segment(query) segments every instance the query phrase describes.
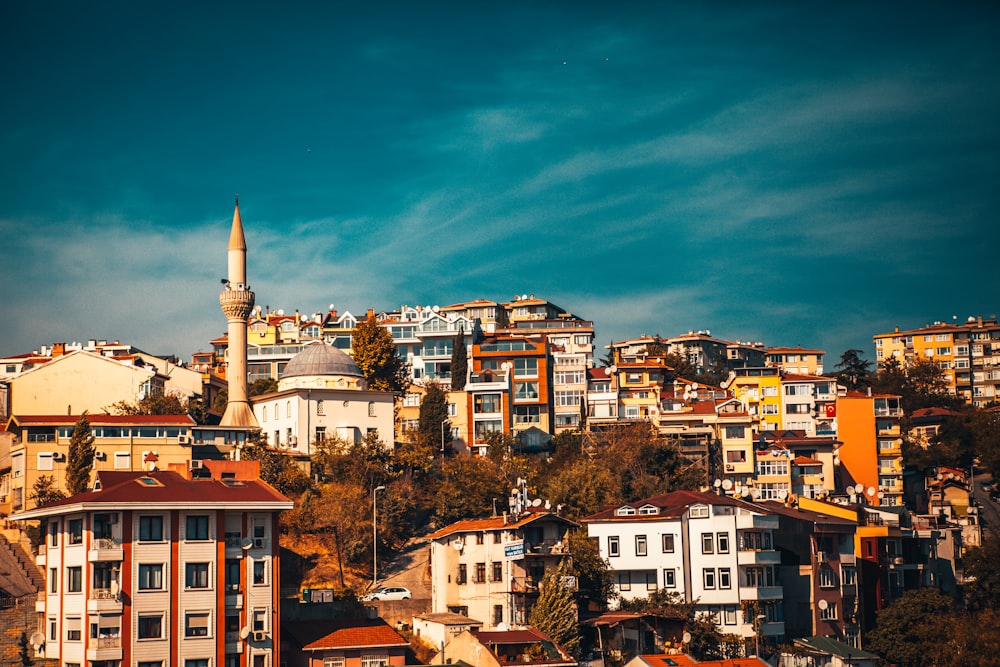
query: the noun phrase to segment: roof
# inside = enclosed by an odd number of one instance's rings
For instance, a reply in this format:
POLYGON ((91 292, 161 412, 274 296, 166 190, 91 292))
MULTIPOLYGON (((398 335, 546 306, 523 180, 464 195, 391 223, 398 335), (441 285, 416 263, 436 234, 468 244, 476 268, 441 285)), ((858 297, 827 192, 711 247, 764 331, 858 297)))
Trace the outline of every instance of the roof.
POLYGON ((793 464, 803 466, 810 465, 822 465, 822 462, 814 458, 807 457, 803 456, 798 456, 793 459, 793 464))
POLYGON ((544 519, 556 520, 571 526, 579 526, 575 522, 548 511, 534 512, 529 510, 526 514, 516 519, 511 516, 502 516, 477 519, 465 519, 446 526, 429 535, 428 539, 432 540, 461 532, 475 532, 495 530, 507 530, 519 528, 544 519))
POLYGON ((361 370, 351 357, 338 348, 322 343, 313 343, 306 346, 289 361, 280 377, 284 378, 304 376, 346 376, 363 377, 361 370))
POLYGON ((369 619, 339 620, 304 624, 301 632, 294 627, 300 623, 283 625, 283 631, 290 632, 297 638, 306 637, 302 651, 312 651, 334 649, 408 647, 409 643, 381 618, 369 619), (317 637, 317 631, 322 634, 317 637))
POLYGON ((666 518, 677 518, 683 515, 690 506, 698 504, 717 506, 724 505, 742 508, 761 514, 767 514, 767 511, 754 504, 726 496, 713 493, 693 491, 673 491, 633 502, 610 506, 581 520, 585 522, 612 521, 654 521, 666 518), (646 515, 637 513, 632 515, 620 516, 616 511, 621 507, 632 507, 636 509, 650 504, 659 508, 659 513, 646 515))
POLYGON ((115 508, 126 509, 137 506, 145 508, 156 505, 172 508, 217 505, 225 507, 246 507, 267 511, 292 509, 294 503, 260 479, 234 481, 209 478, 188 479, 176 472, 162 470, 143 472, 102 470, 96 473, 95 489, 30 510, 15 514, 10 518, 22 520, 72 512, 115 508))
POLYGON ((774 501, 761 501, 760 506, 770 513, 785 516, 793 519, 813 522, 815 524, 824 524, 830 526, 840 526, 846 528, 853 528, 858 526, 857 521, 810 510, 787 506, 782 503, 774 501))
POLYGON ((772 347, 766 349, 766 353, 770 354, 779 353, 786 353, 809 354, 821 355, 826 353, 822 350, 803 348, 800 346, 796 347, 772 347))
POLYGON ((416 615, 415 618, 447 626, 468 625, 483 626, 482 622, 457 613, 447 612, 439 612, 435 613, 429 613, 416 615))
POLYGON ((825 637, 817 636, 813 636, 805 638, 795 639, 794 643, 820 652, 848 659, 878 659, 877 655, 858 649, 839 641, 825 637))
MULTIPOLYGON (((120 415, 94 414, 88 413, 86 417, 91 426, 112 425, 162 425, 195 426, 197 422, 189 415, 120 415)), ((9 422, 21 427, 34 426, 50 426, 75 425, 83 415, 12 415, 9 422)))
POLYGON ((657 654, 653 655, 639 655, 639 659, 652 667, 686 667, 700 664, 690 656, 683 654, 657 654))

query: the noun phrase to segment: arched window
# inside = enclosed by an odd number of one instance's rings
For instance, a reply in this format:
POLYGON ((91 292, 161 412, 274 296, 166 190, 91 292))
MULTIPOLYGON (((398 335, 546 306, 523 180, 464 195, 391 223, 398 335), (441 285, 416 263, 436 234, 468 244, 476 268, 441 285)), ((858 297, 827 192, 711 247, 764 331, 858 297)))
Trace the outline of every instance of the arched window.
POLYGON ((291 401, 286 401, 286 418, 290 418, 291 416, 292 411, 291 406, 291 401))

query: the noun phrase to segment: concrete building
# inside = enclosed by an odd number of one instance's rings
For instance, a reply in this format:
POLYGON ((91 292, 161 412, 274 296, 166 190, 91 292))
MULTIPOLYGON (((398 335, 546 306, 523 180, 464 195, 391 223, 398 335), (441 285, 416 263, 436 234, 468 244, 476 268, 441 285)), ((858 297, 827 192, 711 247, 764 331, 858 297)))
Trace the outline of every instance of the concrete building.
POLYGON ((179 465, 168 471, 133 472, 99 471, 94 490, 15 515, 16 521, 41 521, 44 544, 37 563, 46 574, 45 594, 37 605, 44 657, 63 664, 118 665, 145 664, 273 667, 280 647, 278 516, 294 504, 259 479, 256 462, 210 461, 199 467, 179 465))
POLYGON ((825 351, 816 349, 806 349, 799 346, 793 348, 789 347, 774 347, 766 349, 766 365, 781 368, 784 372, 797 375, 821 376, 824 372, 824 360, 825 351))
POLYGON ((859 392, 843 392, 838 396, 837 407, 839 430, 838 438, 842 443, 838 450, 842 489, 854 486, 857 493, 865 493, 870 503, 885 506, 899 506, 903 504, 903 482, 901 421, 903 414, 899 396, 890 395, 872 395, 859 392))

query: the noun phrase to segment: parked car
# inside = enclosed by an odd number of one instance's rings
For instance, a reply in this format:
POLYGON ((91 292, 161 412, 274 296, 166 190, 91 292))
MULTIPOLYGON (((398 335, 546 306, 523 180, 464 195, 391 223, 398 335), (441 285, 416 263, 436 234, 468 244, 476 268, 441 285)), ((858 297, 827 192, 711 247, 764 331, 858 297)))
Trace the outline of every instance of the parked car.
POLYGON ((362 597, 362 601, 391 600, 404 600, 412 598, 411 592, 406 587, 384 587, 369 593, 362 597))

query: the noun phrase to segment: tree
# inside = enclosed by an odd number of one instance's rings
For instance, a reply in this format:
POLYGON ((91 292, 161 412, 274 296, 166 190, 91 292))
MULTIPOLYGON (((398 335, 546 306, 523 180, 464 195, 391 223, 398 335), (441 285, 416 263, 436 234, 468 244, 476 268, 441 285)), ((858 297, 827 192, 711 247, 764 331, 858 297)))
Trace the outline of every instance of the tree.
POLYGON ((431 382, 427 386, 419 411, 417 438, 429 444, 437 444, 442 447, 446 446, 447 436, 450 427, 446 394, 437 383, 431 382))
POLYGON ((600 358, 601 367, 608 368, 615 365, 614 349, 613 345, 614 345, 613 341, 610 341, 607 347, 606 345, 607 352, 604 356, 600 358))
POLYGON ((602 507, 619 499, 617 482, 613 474, 603 464, 587 459, 581 459, 565 467, 549 477, 544 483, 545 495, 550 502, 562 505, 564 515, 572 519, 576 519, 594 513, 602 507))
POLYGON ((108 408, 111 414, 124 415, 179 415, 188 414, 189 410, 188 400, 184 395, 177 392, 170 392, 166 394, 147 396, 134 403, 127 401, 119 401, 113 404, 108 408))
POLYGON ((451 385, 453 390, 458 391, 464 390, 466 383, 468 371, 468 351, 465 342, 464 329, 460 328, 453 340, 453 344, 451 364, 451 385))
POLYGON ((934 646, 940 641, 940 620, 952 611, 952 599, 932 588, 922 588, 909 591, 877 614, 876 628, 870 635, 867 649, 878 654, 888 663, 896 663, 901 667, 920 667, 933 665, 934 646))
POLYGON ((36 506, 40 507, 64 498, 66 497, 65 493, 56 486, 54 476, 48 475, 41 475, 36 480, 32 487, 32 491, 29 498, 34 501, 36 506))
POLYGON ((546 635, 571 655, 577 656, 579 648, 578 610, 571 590, 566 582, 569 571, 563 560, 557 569, 547 571, 542 580, 538 599, 531 611, 529 624, 546 635))
POLYGON ((838 382, 850 390, 857 390, 871 385, 870 376, 871 362, 862 358, 863 351, 859 349, 848 349, 841 356, 841 360, 835 367, 841 369, 836 375, 838 382))
POLYGON ((480 457, 474 458, 458 458, 450 460, 445 464, 444 471, 445 475, 434 496, 433 502, 435 515, 440 525, 446 525, 462 519, 486 517, 491 515, 494 506, 493 502, 496 498, 506 503, 507 493, 506 485, 501 483, 496 466, 490 460, 480 457))
POLYGON ((309 476, 299 467, 291 457, 280 453, 263 443, 258 433, 257 438, 250 438, 241 451, 241 459, 258 461, 260 469, 260 479, 269 484, 281 493, 287 496, 297 497, 309 488, 311 483, 309 476))
POLYGON ((980 547, 969 549, 964 557, 964 573, 966 581, 964 591, 966 606, 971 611, 977 611, 989 609, 1000 609, 1000 570, 997 566, 1000 561, 1000 538, 993 536, 986 539, 980 547))
POLYGON ((259 378, 248 384, 248 396, 252 397, 274 392, 278 390, 278 384, 276 379, 269 377, 264 378, 259 378))
POLYGON ((601 556, 597 539, 588 536, 586 529, 578 529, 567 532, 567 545, 572 558, 572 572, 577 578, 577 595, 584 600, 595 603, 602 608, 606 608, 609 602, 617 597, 617 593, 612 572, 608 563, 601 556))
POLYGON ((90 476, 96 451, 95 440, 85 411, 77 421, 70 438, 66 467, 66 485, 70 496, 88 491, 90 484, 90 476))
POLYGON ((357 325, 352 334, 352 348, 353 358, 367 381, 370 389, 378 391, 403 392, 409 384, 409 370, 405 362, 400 358, 391 335, 388 330, 381 326, 374 317, 368 317, 357 325))

